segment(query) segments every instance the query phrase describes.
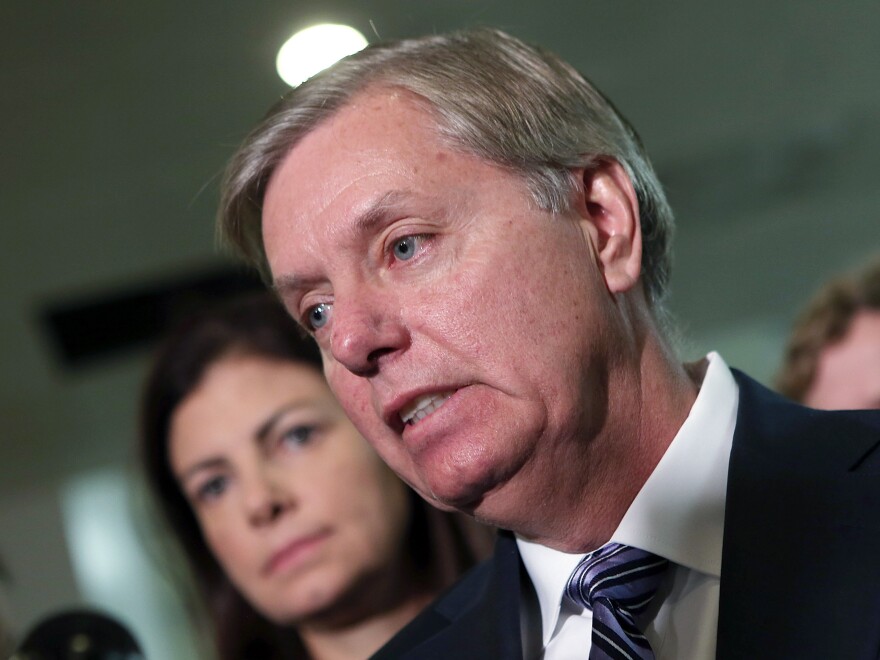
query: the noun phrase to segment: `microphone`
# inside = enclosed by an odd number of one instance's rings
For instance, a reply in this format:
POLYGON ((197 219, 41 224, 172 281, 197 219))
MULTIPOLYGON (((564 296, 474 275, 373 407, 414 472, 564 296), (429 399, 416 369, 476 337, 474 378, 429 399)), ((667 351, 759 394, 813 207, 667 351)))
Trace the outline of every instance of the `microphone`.
POLYGON ((144 660, 144 655, 133 634, 121 623, 105 613, 87 609, 74 609, 57 612, 46 617, 32 627, 10 660, 144 660))

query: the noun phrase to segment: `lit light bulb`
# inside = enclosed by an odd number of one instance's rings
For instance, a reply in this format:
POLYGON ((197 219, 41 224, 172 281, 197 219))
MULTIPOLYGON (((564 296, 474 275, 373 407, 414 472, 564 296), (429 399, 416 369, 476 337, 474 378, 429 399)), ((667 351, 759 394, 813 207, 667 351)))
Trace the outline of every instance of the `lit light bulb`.
POLYGON ((367 45, 367 40, 360 32, 350 26, 334 24, 321 24, 302 30, 288 39, 279 51, 276 60, 276 68, 280 77, 288 84, 294 87, 344 57, 360 50, 367 45))

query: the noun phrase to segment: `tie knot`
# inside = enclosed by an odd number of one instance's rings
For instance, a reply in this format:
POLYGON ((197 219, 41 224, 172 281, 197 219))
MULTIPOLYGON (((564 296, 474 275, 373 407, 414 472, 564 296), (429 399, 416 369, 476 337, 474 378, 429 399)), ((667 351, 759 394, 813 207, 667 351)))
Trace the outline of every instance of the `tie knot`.
POLYGON ((601 600, 611 601, 615 607, 636 615, 643 612, 653 597, 668 565, 668 560, 639 549, 615 543, 610 543, 587 555, 573 571, 566 588, 566 595, 576 603, 592 610, 595 603, 601 600))

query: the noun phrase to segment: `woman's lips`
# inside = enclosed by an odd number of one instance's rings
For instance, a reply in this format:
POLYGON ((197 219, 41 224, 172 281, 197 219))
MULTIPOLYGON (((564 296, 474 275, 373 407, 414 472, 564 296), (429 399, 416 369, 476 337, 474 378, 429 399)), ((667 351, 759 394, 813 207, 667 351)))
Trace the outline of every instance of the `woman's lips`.
POLYGON ((274 552, 264 566, 262 571, 264 575, 269 576, 290 568, 303 561, 332 534, 329 529, 323 529, 317 532, 295 539, 274 552))

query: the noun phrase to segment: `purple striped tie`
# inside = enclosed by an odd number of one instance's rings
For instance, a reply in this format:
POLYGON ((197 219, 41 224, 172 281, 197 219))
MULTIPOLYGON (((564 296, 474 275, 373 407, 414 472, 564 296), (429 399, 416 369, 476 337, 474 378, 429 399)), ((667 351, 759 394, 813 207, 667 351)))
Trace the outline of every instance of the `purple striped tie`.
POLYGON ((654 654, 647 640, 637 626, 634 616, 644 612, 654 595, 668 564, 666 559, 629 546, 611 543, 589 554, 579 563, 569 580, 565 593, 574 602, 593 611, 592 649, 588 660, 654 660, 654 654))

